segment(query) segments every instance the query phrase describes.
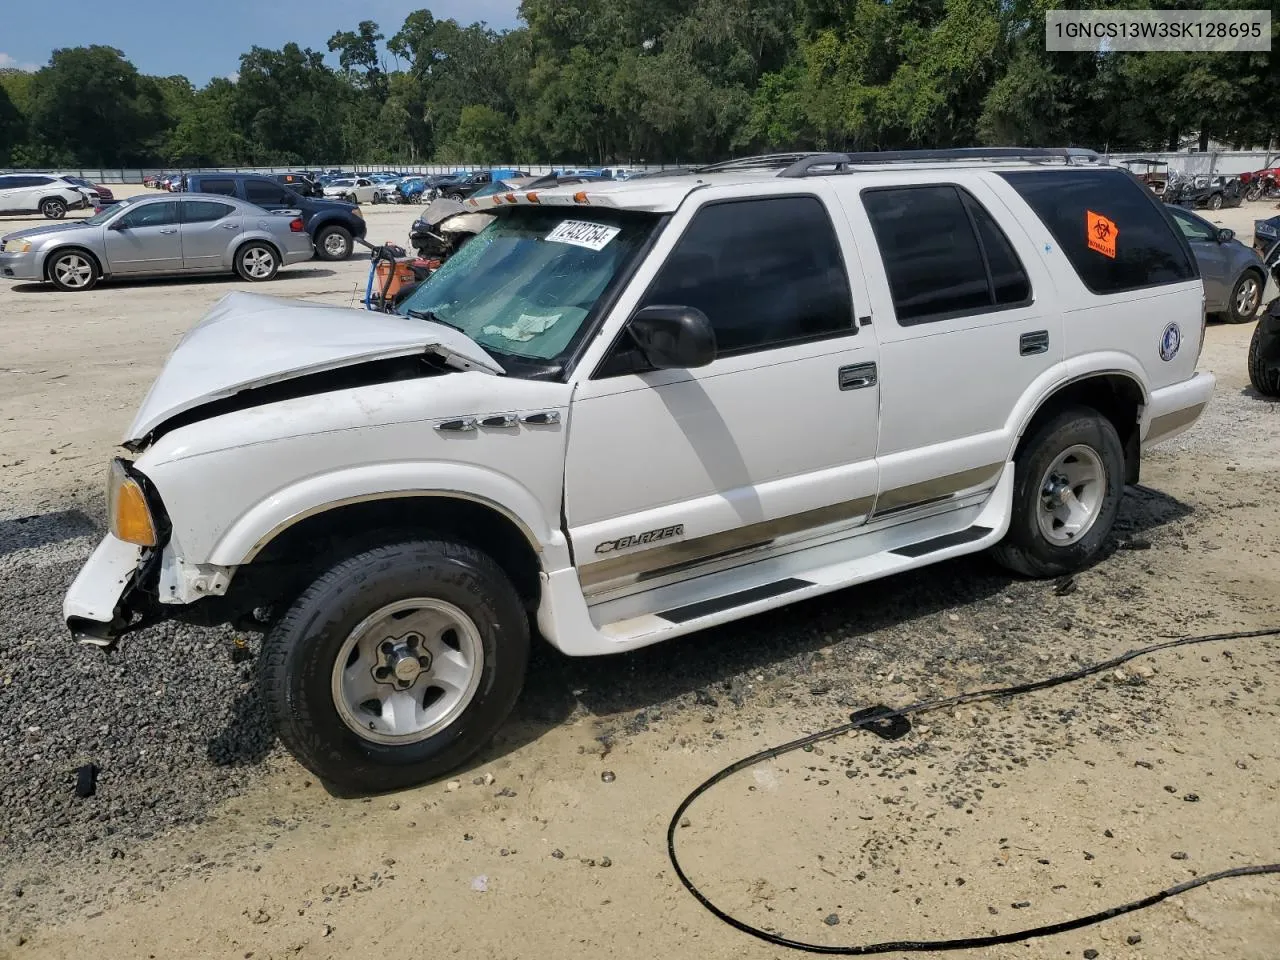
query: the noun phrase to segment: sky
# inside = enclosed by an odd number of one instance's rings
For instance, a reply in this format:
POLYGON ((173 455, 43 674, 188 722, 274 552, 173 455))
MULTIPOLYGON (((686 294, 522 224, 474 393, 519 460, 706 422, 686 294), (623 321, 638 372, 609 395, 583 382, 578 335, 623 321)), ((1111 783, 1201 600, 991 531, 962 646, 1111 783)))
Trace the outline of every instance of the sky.
POLYGON ((336 67, 336 55, 327 54, 327 39, 338 30, 353 30, 361 19, 374 19, 387 37, 395 33, 409 12, 426 6, 438 19, 455 18, 464 24, 483 19, 496 30, 516 26, 519 0, 399 0, 288 0, 282 3, 259 0, 219 0, 213 3, 180 4, 132 1, 104 6, 100 0, 60 0, 53 16, 41 3, 7 2, 0 23, 0 68, 36 69, 46 64, 54 48, 99 44, 117 47, 142 73, 166 76, 182 73, 198 86, 217 76, 235 75, 241 55, 254 45, 276 49, 291 41, 324 52, 336 67), (137 15, 122 15, 120 8, 135 8, 137 15))

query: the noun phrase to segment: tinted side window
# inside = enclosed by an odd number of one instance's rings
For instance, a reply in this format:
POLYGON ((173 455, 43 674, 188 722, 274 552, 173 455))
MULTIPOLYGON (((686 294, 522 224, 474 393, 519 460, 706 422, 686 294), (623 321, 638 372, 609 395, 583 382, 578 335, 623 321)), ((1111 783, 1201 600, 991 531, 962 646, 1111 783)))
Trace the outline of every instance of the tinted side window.
POLYGON ((215 201, 196 201, 183 201, 183 221, 188 224, 210 222, 219 220, 233 212, 235 208, 232 205, 215 201))
POLYGON ((714 327, 719 355, 750 352, 792 342, 854 332, 853 307, 845 266, 830 219, 821 202, 815 197, 787 197, 713 204, 697 213, 644 298, 643 305, 663 304, 693 306, 705 313, 714 327))
POLYGON ((122 226, 133 229, 144 227, 153 227, 173 225, 178 224, 178 204, 176 200, 145 204, 137 207, 121 218, 120 222, 122 226))
POLYGON ((27 186, 43 186, 51 184, 55 181, 53 178, 46 176, 32 176, 28 178, 27 186))
POLYGON ((1196 268, 1165 214, 1147 191, 1121 171, 1064 170, 1037 172, 1012 172, 1000 174, 1012 185, 1045 224, 1088 289, 1097 294, 1109 294, 1195 279, 1196 268))
POLYGON ((197 184, 198 190, 197 192, 232 196, 236 193, 234 180, 228 179, 200 178, 197 184))
POLYGON ((10 188, 28 188, 36 186, 38 178, 27 175, 15 175, 10 177, 7 186, 10 188))
POLYGON ((1028 277, 1006 237, 984 208, 968 194, 952 185, 867 189, 862 195, 886 270, 898 323, 908 325, 978 314, 1024 304, 1031 298, 1028 277))
POLYGON ((249 202, 260 205, 269 204, 288 205, 291 195, 278 185, 264 180, 246 180, 245 185, 245 197, 249 202))
POLYGON ((1171 207, 1167 210, 1184 235, 1190 240, 1197 240, 1201 241, 1216 240, 1216 229, 1207 223, 1180 209, 1171 207))
POLYGON ((961 191, 967 209, 974 222, 986 260, 991 282, 993 303, 997 306, 1008 306, 1026 304, 1031 298, 1030 282, 1024 268, 1003 231, 986 209, 970 195, 961 191))

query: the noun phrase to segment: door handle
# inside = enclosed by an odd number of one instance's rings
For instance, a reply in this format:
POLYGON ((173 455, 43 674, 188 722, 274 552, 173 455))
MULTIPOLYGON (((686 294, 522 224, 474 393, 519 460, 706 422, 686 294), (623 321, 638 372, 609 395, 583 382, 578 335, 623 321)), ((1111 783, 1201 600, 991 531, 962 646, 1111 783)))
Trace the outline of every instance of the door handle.
POLYGON ((160 230, 160 234, 165 235, 175 234, 178 232, 176 228, 165 228, 160 230))
POLYGON ((224 223, 222 225, 223 229, 232 230, 238 230, 240 226, 236 223, 224 223))
POLYGON ((1019 351, 1021 356, 1029 356, 1047 353, 1049 348, 1049 332, 1042 330, 1022 334, 1019 339, 1019 351))
POLYGON ((877 367, 874 362, 849 365, 839 368, 838 373, 839 390, 843 391, 869 387, 877 384, 877 367))

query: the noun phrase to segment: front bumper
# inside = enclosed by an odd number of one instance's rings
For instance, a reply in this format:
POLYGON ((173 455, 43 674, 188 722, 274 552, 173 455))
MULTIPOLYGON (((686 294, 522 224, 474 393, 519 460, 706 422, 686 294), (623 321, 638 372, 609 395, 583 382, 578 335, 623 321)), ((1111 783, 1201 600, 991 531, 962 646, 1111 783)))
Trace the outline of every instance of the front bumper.
POLYGON ((146 574, 147 564, 143 548, 120 540, 108 534, 99 544, 73 582, 64 599, 63 610, 64 619, 74 638, 93 645, 108 646, 122 634, 133 628, 135 610, 130 607, 146 574))
POLYGON ((1213 395, 1217 379, 1211 373, 1197 372, 1189 379, 1152 392, 1146 411, 1142 447, 1144 451, 1155 445, 1185 432, 1199 419, 1213 395))
POLYGON ((41 259, 33 252, 25 253, 0 253, 0 278, 8 280, 33 281, 39 281, 43 280, 41 259))

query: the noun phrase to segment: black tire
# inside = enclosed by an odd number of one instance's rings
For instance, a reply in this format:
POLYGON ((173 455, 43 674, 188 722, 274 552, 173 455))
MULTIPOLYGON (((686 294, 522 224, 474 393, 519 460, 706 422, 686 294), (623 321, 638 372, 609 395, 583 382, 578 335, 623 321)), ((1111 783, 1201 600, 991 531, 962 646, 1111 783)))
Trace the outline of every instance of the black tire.
POLYGON ((1265 286, 1265 277, 1253 270, 1246 270, 1232 288, 1224 318, 1229 323, 1238 324, 1254 322, 1262 305, 1261 300, 1265 286), (1244 310, 1239 309, 1238 304, 1243 291, 1248 283, 1254 286, 1250 305, 1246 305, 1244 310))
POLYGON ((1253 332, 1248 353, 1248 373, 1251 384, 1258 393, 1268 398, 1280 398, 1280 332, 1265 332, 1261 322, 1253 332))
POLYGON ((317 257, 322 260, 331 261, 345 260, 350 257, 354 246, 354 242, 351 232, 341 225, 330 225, 322 228, 316 235, 314 243, 317 257))
POLYGON ((262 241, 248 241, 235 252, 234 267, 236 273, 241 279, 251 282, 264 282, 274 279, 278 273, 281 263, 280 253, 271 245, 262 241))
POLYGON ((1259 200, 1262 197, 1263 187, 1261 180, 1254 180, 1246 189, 1244 195, 1244 199, 1251 202, 1259 200))
POLYGON ((1222 194, 1214 193, 1209 198, 1207 202, 1207 207, 1212 210, 1218 210, 1222 208, 1223 204, 1223 198, 1222 194))
POLYGON ((39 211, 45 218, 53 220, 60 220, 64 218, 68 209, 66 201, 59 197, 50 197, 41 201, 39 205, 39 211))
POLYGON ((76 248, 57 250, 46 262, 46 275, 51 283, 60 290, 71 292, 80 292, 89 290, 96 286, 101 277, 101 271, 95 258, 86 251, 76 248))
POLYGON ((264 640, 259 681, 262 698, 282 742, 306 769, 344 793, 366 794, 402 788, 432 780, 461 765, 484 747, 508 716, 523 686, 530 646, 528 619, 519 597, 507 576, 490 557, 472 547, 448 541, 411 541, 372 549, 340 562, 308 587, 264 640), (376 742, 357 734, 339 715, 331 685, 335 661, 346 639, 361 621, 393 602, 425 596, 455 605, 478 626, 484 658, 478 688, 457 719, 428 738, 399 746, 376 742))
POLYGON ((1028 437, 1016 459, 1011 524, 1004 540, 993 548, 993 556, 1001 565, 1023 576, 1038 578, 1058 576, 1085 568, 1098 558, 1112 529, 1123 491, 1125 471, 1124 450, 1114 425, 1092 407, 1070 407, 1047 419, 1028 437), (1099 459, 1103 472, 1101 498, 1092 524, 1078 540, 1065 544, 1058 544, 1048 539, 1041 530, 1039 516, 1042 504, 1041 483, 1053 462, 1070 448, 1078 445, 1090 448, 1099 459))

